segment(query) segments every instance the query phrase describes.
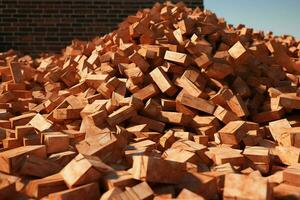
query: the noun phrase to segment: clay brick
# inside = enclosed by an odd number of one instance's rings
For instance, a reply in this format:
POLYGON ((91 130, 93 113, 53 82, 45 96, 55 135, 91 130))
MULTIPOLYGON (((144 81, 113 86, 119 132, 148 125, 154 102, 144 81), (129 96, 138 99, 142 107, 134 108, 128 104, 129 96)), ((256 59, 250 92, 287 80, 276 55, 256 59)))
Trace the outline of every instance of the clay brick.
POLYGON ((80 117, 80 113, 81 109, 64 108, 58 108, 60 109, 55 109, 53 112, 53 118, 56 120, 62 120, 79 119, 80 117))
POLYGON ((124 148, 122 145, 121 138, 117 138, 115 134, 109 133, 102 133, 85 139, 77 144, 76 143, 76 148, 79 153, 90 156, 95 156, 100 157, 102 161, 107 162, 116 162, 122 155, 123 154, 122 149, 124 148))
POLYGON ((96 157, 86 156, 80 154, 77 156, 60 171, 60 174, 69 188, 86 184, 96 181, 98 181, 103 174, 107 172, 112 170, 110 167, 103 163, 100 159, 96 157))
POLYGON ((186 166, 182 163, 171 161, 167 161, 160 158, 151 157, 147 156, 134 156, 133 159, 133 164, 131 172, 132 172, 133 178, 144 181, 146 181, 158 183, 178 183, 181 179, 186 171, 185 167, 186 166), (158 171, 153 169, 161 169, 158 171))
POLYGON ((285 108, 294 109, 300 109, 300 97, 295 96, 297 95, 289 94, 283 94, 279 96, 279 104, 285 108))
POLYGON ((270 160, 271 160, 270 156, 269 149, 264 147, 258 147, 252 146, 254 147, 246 147, 243 153, 243 154, 247 159, 251 161, 251 165, 252 163, 258 171, 259 170, 262 173, 267 173, 269 172, 270 164, 270 160))
POLYGON ((73 151, 64 151, 66 152, 62 152, 51 154, 48 158, 48 160, 53 162, 54 163, 58 164, 59 166, 63 166, 63 167, 69 163, 77 154, 73 151))
POLYGON ((15 198, 16 194, 16 180, 12 180, 14 179, 10 177, 9 176, 1 174, 0 179, 0 194, 2 199, 4 199, 15 198))
POLYGON ((174 132, 170 130, 168 131, 161 137, 160 136, 159 142, 160 146, 165 149, 169 148, 176 140, 174 134, 174 132))
POLYGON ((247 158, 255 162, 258 162, 269 163, 270 161, 269 149, 264 147, 258 147, 252 146, 254 147, 246 147, 243 153, 247 158))
POLYGON ((137 98, 142 100, 146 100, 152 97, 157 95, 158 93, 159 95, 159 89, 156 85, 152 84, 150 84, 145 87, 139 90, 132 95, 137 98))
POLYGON ((240 199, 260 199, 262 200, 271 199, 271 188, 268 182, 262 178, 257 178, 249 176, 238 174, 227 174, 225 178, 225 182, 223 198, 226 199, 233 199, 231 198, 240 199), (245 184, 238 184, 242 182, 245 184), (247 186, 251 185, 251 187, 247 186))
POLYGON ((288 121, 287 119, 280 119, 282 120, 278 120, 271 122, 269 122, 269 129, 275 141, 281 142, 281 139, 282 141, 284 135, 285 129, 287 129, 291 128, 291 126, 288 121))
POLYGON ((293 165, 299 163, 300 159, 300 152, 299 148, 294 147, 290 147, 276 146, 275 149, 274 153, 279 159, 281 163, 288 165, 293 165))
POLYGON ((142 71, 143 72, 147 72, 148 68, 150 67, 149 63, 145 60, 144 59, 139 53, 136 52, 132 54, 129 58, 132 62, 136 64, 142 71))
POLYGON ((29 122, 32 120, 31 119, 35 117, 37 115, 34 113, 27 113, 29 114, 25 114, 18 116, 10 118, 9 120, 11 123, 11 127, 15 128, 14 127, 16 126, 25 125, 29 122))
POLYGON ((162 155, 165 160, 173 161, 181 163, 185 163, 189 162, 190 163, 197 164, 201 163, 200 157, 198 157, 195 153, 184 150, 183 150, 176 148, 170 148, 172 149, 167 149, 162 155))
POLYGON ((186 66, 190 63, 189 58, 187 55, 187 54, 177 52, 169 51, 168 50, 165 52, 164 59, 166 60, 174 62, 181 65, 186 66))
POLYGON ((165 72, 159 67, 157 67, 157 68, 150 72, 150 76, 151 76, 153 80, 162 92, 168 94, 169 96, 173 96, 176 92, 177 90, 176 88, 170 80, 165 72))
POLYGON ((211 59, 204 53, 202 53, 201 56, 198 57, 194 60, 196 64, 199 68, 207 69, 207 67, 213 63, 211 59))
POLYGON ((259 128, 258 124, 251 122, 242 121, 238 120, 239 121, 234 121, 230 122, 226 125, 220 130, 218 132, 220 136, 222 143, 227 144, 238 144, 245 136, 248 131, 252 130, 256 130, 259 128))
POLYGON ((108 200, 114 198, 118 198, 123 192, 120 188, 116 187, 117 188, 113 188, 107 191, 101 196, 100 200, 108 200))
POLYGON ((282 175, 283 177, 283 181, 288 184, 291 185, 299 187, 300 185, 299 179, 300 173, 300 168, 299 164, 297 164, 295 165, 289 166, 287 169, 283 170, 282 175))
POLYGON ((212 177, 213 176, 208 176, 204 174, 196 172, 192 172, 194 173, 187 173, 183 179, 182 180, 180 185, 184 188, 185 188, 205 198, 206 199, 213 199, 214 197, 214 195, 217 191, 217 182, 216 178, 212 177))
POLYGON ((9 65, 10 69, 13 79, 14 83, 22 83, 23 79, 23 75, 22 75, 20 63, 16 62, 11 62, 9 65))
POLYGON ((136 114, 136 112, 133 106, 123 106, 123 107, 117 110, 108 116, 107 121, 112 126, 120 123, 128 119, 136 114))
POLYGON ((58 132, 46 132, 48 133, 43 133, 44 135, 44 144, 46 145, 46 149, 48 154, 61 152, 66 151, 68 150, 69 146, 69 142, 70 140, 68 135, 58 132))
POLYGON ((40 177, 42 178, 48 176, 52 175, 59 172, 61 168, 58 164, 52 162, 35 156, 27 156, 25 160, 21 169, 20 170, 20 174, 29 176, 40 177))
POLYGON ((290 185, 285 183, 283 183, 276 186, 274 187, 273 191, 274 197, 280 199, 284 199, 295 198, 295 199, 299 198, 300 194, 299 190, 300 188, 295 186, 290 185))
POLYGON ((177 101, 185 105, 196 109, 207 113, 212 115, 215 109, 215 105, 212 103, 206 100, 201 98, 193 97, 193 96, 186 93, 184 93, 180 96, 177 96, 177 101))
POLYGON ((227 124, 232 121, 236 121, 240 119, 236 114, 220 106, 217 106, 213 114, 213 115, 225 124, 227 124))
POLYGON ((185 125, 189 123, 190 122, 190 118, 189 116, 179 112, 173 112, 161 111, 158 116, 160 121, 162 121, 166 123, 168 123, 180 125, 185 125))
POLYGON ((14 173, 19 171, 22 166, 22 162, 24 158, 28 155, 31 155, 36 156, 42 158, 46 158, 46 149, 44 145, 35 145, 31 146, 26 146, 20 147, 2 152, 0 154, 0 159, 2 164, 0 166, 0 171, 7 173, 14 173))
POLYGON ((45 119, 42 115, 38 114, 36 114, 36 116, 32 118, 29 122, 29 124, 38 130, 42 132, 50 128, 51 128, 52 124, 51 122, 45 119))
POLYGON ((247 53, 247 49, 244 46, 239 40, 238 42, 233 45, 228 51, 228 52, 232 58, 236 60, 241 59, 246 56, 248 52, 247 53))
POLYGON ((54 193, 49 194, 48 197, 49 200, 70 200, 78 198, 82 198, 94 200, 98 200, 100 198, 100 194, 99 190, 98 185, 97 183, 92 183, 84 185, 75 188, 62 191, 54 193))
POLYGON ((248 85, 247 84, 242 78, 238 77, 234 80, 234 81, 232 85, 234 91, 242 97, 247 97, 251 95, 251 91, 248 85))
POLYGON ((173 37, 174 37, 176 42, 181 45, 184 45, 184 40, 180 29, 177 29, 173 31, 173 37))
POLYGON ((132 83, 136 85, 140 83, 143 83, 144 79, 144 75, 140 68, 136 67, 133 68, 125 69, 124 72, 131 81, 132 83))
POLYGON ((229 75, 233 73, 233 70, 231 66, 227 64, 219 63, 213 63, 213 64, 209 66, 206 70, 206 73, 208 77, 213 78, 218 80, 222 80, 223 79, 229 75))
POLYGON ((115 188, 118 188, 123 189, 126 187, 130 187, 135 185, 139 182, 137 180, 133 179, 133 176, 127 171, 115 171, 117 172, 113 172, 109 173, 103 177, 104 181, 103 181, 106 188, 108 190, 115 188))
POLYGON ((154 195, 154 193, 151 188, 146 182, 142 182, 142 183, 136 185, 132 187, 128 187, 127 186, 126 191, 129 195, 131 200, 132 199, 145 200, 152 198, 154 195))
POLYGON ((165 127, 165 123, 149 118, 142 116, 137 115, 133 116, 130 120, 131 122, 139 124, 140 123, 147 124, 147 127, 152 130, 155 131, 161 132, 163 131, 165 127))
POLYGON ((229 163, 235 166, 240 166, 244 164, 245 160, 243 155, 241 153, 243 152, 240 150, 234 149, 226 147, 213 147, 209 148, 208 156, 213 160, 216 165, 222 165, 226 163, 229 163))
POLYGON ((37 179, 29 181, 25 188, 25 194, 29 196, 29 197, 40 198, 44 197, 51 193, 58 192, 67 189, 67 187, 63 179, 60 174, 55 174, 41 179, 37 179))
POLYGON ((179 194, 176 199, 187 199, 200 200, 204 200, 204 198, 199 195, 195 193, 190 191, 191 190, 184 189, 183 188, 179 194))
POLYGON ((34 127, 29 125, 26 125, 22 126, 16 126, 15 129, 15 135, 17 139, 21 139, 26 136, 31 134, 35 134, 36 133, 34 127))

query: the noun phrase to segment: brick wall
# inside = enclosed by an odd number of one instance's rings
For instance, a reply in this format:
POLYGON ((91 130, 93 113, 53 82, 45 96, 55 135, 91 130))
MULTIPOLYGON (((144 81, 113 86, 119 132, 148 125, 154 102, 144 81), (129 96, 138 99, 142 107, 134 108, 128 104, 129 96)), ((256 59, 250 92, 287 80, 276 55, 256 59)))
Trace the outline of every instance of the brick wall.
MULTIPOLYGON (((95 36, 110 32, 112 30, 127 16, 131 14, 135 14, 138 9, 143 8, 151 8, 155 2, 164 2, 159 0, 0 0, 0 53, 12 48, 23 53, 28 53, 35 55, 41 52, 58 52, 64 47, 70 43, 72 39, 76 38, 84 40, 89 40, 95 36)), ((202 0, 183 0, 188 7, 203 7, 202 0)))

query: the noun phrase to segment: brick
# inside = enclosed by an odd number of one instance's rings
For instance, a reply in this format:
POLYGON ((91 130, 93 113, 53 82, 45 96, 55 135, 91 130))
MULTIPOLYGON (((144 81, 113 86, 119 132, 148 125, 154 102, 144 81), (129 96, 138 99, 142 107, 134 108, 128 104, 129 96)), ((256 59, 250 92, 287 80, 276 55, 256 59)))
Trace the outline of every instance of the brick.
POLYGON ((252 130, 256 130, 259 128, 258 124, 250 122, 247 122, 239 120, 238 121, 234 121, 230 122, 220 130, 218 132, 220 136, 222 143, 227 144, 238 144, 245 136, 247 132, 248 131, 252 130))
POLYGON ((228 51, 228 52, 232 58, 236 60, 243 59, 243 56, 244 58, 247 54, 248 53, 247 50, 242 43, 238 41, 238 42, 233 45, 228 51))
POLYGON ((176 88, 170 80, 165 72, 159 67, 150 72, 150 75, 156 84, 162 92, 168 94, 169 96, 173 96, 176 92, 177 90, 176 88))
POLYGON ((97 200, 100 198, 100 194, 99 190, 98 185, 97 183, 92 183, 88 184, 71 189, 66 190, 54 193, 49 194, 48 196, 49 200, 59 199, 60 200, 67 200, 77 198, 84 198, 93 200, 97 200))
POLYGON ((59 191, 67 189, 67 187, 63 179, 60 174, 55 174, 41 179, 37 179, 29 181, 25 188, 25 194, 29 196, 29 197, 40 198, 44 197, 51 193, 59 192, 59 191))
POLYGON ((269 122, 269 128, 273 138, 274 138, 275 141, 281 142, 283 138, 282 138, 284 135, 284 131, 285 133, 284 129, 288 129, 292 127, 291 126, 288 121, 287 119, 280 119, 282 120, 278 120, 271 122, 269 122))
POLYGON ((185 165, 182 163, 170 161, 168 161, 158 158, 146 156, 134 156, 133 159, 133 166, 131 171, 134 178, 139 180, 160 183, 176 183, 181 180, 185 172, 185 165), (160 171, 154 170, 155 169, 160 169, 160 171))
POLYGON ((178 64, 180 64, 184 66, 186 66, 190 63, 189 58, 186 54, 177 52, 169 51, 168 50, 165 52, 164 59, 166 60, 174 62, 178 64))
POLYGON ((77 156, 60 171, 60 174, 69 188, 71 188, 75 186, 78 186, 94 182, 94 181, 98 181, 103 174, 107 172, 112 170, 111 168, 104 164, 101 160, 96 157, 84 156, 80 154, 77 156))
POLYGON ((236 121, 240 119, 236 114, 228 110, 227 110, 221 106, 217 106, 213 114, 216 117, 221 121, 226 124, 227 124, 232 121, 236 121))
POLYGON ((240 166, 244 164, 245 160, 243 155, 241 153, 243 152, 240 150, 238 150, 226 147, 211 147, 210 149, 209 147, 209 152, 208 154, 217 166, 218 165, 222 165, 226 163, 229 163, 233 165, 234 166, 240 166))
POLYGON ((132 82, 132 83, 136 85, 137 84, 142 83, 144 80, 144 75, 140 68, 136 67, 133 68, 125 69, 124 72, 127 76, 132 82))
POLYGON ((177 199, 192 199, 199 200, 203 200, 205 199, 201 196, 195 193, 190 191, 191 190, 184 189, 183 188, 177 197, 177 199))
POLYGON ((126 192, 128 193, 131 198, 135 199, 144 200, 152 198, 154 195, 154 193, 151 188, 146 182, 142 182, 142 183, 136 185, 132 187, 128 187, 126 188, 126 192))
POLYGON ((171 131, 167 131, 164 135, 160 137, 159 141, 159 145, 160 144, 162 148, 166 149, 170 147, 171 147, 171 146, 176 140, 174 134, 174 132, 170 130, 171 131))
POLYGON ((61 168, 59 165, 50 161, 42 159, 38 157, 34 156, 27 156, 25 160, 21 169, 20 170, 20 174, 24 175, 37 177, 41 177, 41 178, 49 176, 59 172, 61 168))
POLYGON ((47 130, 47 129, 51 128, 52 124, 51 122, 45 119, 42 115, 38 114, 36 114, 36 116, 32 118, 29 122, 29 124, 38 130, 42 132, 43 131, 47 130))
POLYGON ((31 118, 33 118, 37 115, 34 113, 27 113, 29 114, 25 114, 18 116, 10 118, 9 120, 11 123, 11 127, 19 126, 21 125, 25 125, 33 119, 31 118))
POLYGON ((204 97, 203 86, 205 86, 205 79, 197 71, 193 70, 186 70, 182 76, 178 79, 176 80, 176 84, 180 87, 184 88, 184 92, 185 92, 195 97, 204 97), (203 80, 201 81, 199 84, 198 82, 199 79, 203 80))
POLYGON ((194 60, 196 64, 199 68, 206 69, 207 69, 207 67, 213 63, 209 57, 204 53, 202 53, 202 55, 198 57, 194 60))
POLYGON ((156 95, 160 92, 158 87, 157 86, 153 84, 150 84, 148 85, 134 93, 134 95, 133 96, 139 99, 144 100, 148 99, 156 95))
POLYGON ((251 165, 252 163, 258 171, 259 170, 262 173, 268 173, 269 171, 271 158, 270 157, 269 149, 264 147, 258 147, 252 146, 254 147, 246 147, 243 153, 243 154, 247 159, 251 161, 251 165))
POLYGON ((300 157, 300 152, 299 148, 294 147, 290 147, 276 146, 275 149, 274 153, 279 159, 281 163, 288 165, 293 165, 299 163, 300 157))
POLYGON ((162 121, 166 123, 181 125, 185 125, 189 123, 191 119, 190 116, 184 114, 179 112, 173 112, 161 111, 158 116, 160 121, 162 121))
POLYGON ((188 173, 183 179, 180 184, 182 187, 187 189, 201 196, 206 199, 210 199, 214 198, 214 195, 217 191, 217 182, 216 178, 200 173, 196 172, 192 172, 194 173, 188 173), (209 187, 209 191, 208 189, 209 187))
POLYGON ((8 199, 12 197, 15 198, 16 194, 16 182, 15 177, 2 174, 0 176, 0 192, 1 198, 6 199, 8 199))
POLYGON ((213 113, 215 109, 215 105, 212 103, 206 100, 201 98, 193 97, 193 96, 186 93, 184 93, 180 96, 177 96, 177 100, 181 103, 187 106, 191 107, 209 114, 213 114, 213 113))
POLYGON ((291 185, 299 187, 300 185, 299 179, 300 173, 300 168, 298 164, 290 166, 287 169, 283 170, 282 174, 283 178, 283 181, 288 184, 291 185))
POLYGON ((120 188, 116 187, 117 188, 113 188, 107 191, 101 196, 100 200, 107 200, 113 198, 118 198, 123 192, 120 188))
POLYGON ((257 178, 249 176, 237 174, 227 174, 225 178, 224 194, 223 195, 224 199, 229 199, 233 198, 240 199, 254 199, 252 198, 264 200, 265 199, 271 199, 271 188, 268 182, 262 178, 257 178), (243 184, 237 184, 241 182, 245 183, 243 184), (253 187, 246 187, 250 185, 253 187))
POLYGON ((274 187, 274 191, 273 191, 275 199, 276 198, 299 198, 300 194, 299 190, 300 188, 295 186, 290 185, 285 183, 283 183, 276 186, 274 187))
POLYGON ((104 134, 100 134, 92 136, 76 144, 76 148, 79 153, 90 156, 95 156, 100 157, 102 161, 107 162, 115 162, 120 159, 123 153, 122 152, 123 147, 121 142, 121 138, 115 137, 117 136, 111 133, 102 133, 104 134))
POLYGON ((32 146, 26 146, 20 147, 2 152, 0 154, 0 158, 1 162, 0 171, 7 173, 14 173, 19 171, 22 166, 22 160, 28 155, 33 155, 42 158, 46 158, 46 149, 44 145, 34 145, 32 146))
POLYGON ((110 125, 115 125, 120 123, 135 115, 136 113, 136 112, 133 106, 123 106, 123 107, 117 110, 108 116, 107 121, 110 125))
POLYGON ((137 180, 133 179, 133 176, 127 171, 125 171, 121 170, 123 171, 118 171, 109 173, 103 178, 104 180, 104 184, 107 190, 113 189, 114 188, 118 188, 123 189, 126 187, 130 187, 135 185, 139 182, 137 180))
POLYGON ((150 66, 148 62, 145 60, 144 59, 139 53, 136 52, 132 54, 129 58, 132 62, 136 64, 143 72, 146 72, 150 66))
POLYGON ((58 132, 45 132, 47 133, 43 133, 44 137, 44 144, 46 145, 46 149, 48 154, 55 153, 64 152, 62 151, 67 151, 69 147, 70 139, 68 135, 58 132))
POLYGON ((213 64, 209 66, 206 70, 206 75, 207 73, 208 77, 213 78, 218 80, 223 79, 233 73, 233 70, 231 66, 227 64, 219 63, 213 63, 213 64))
POLYGON ((163 131, 165 127, 165 123, 142 116, 136 115, 134 116, 130 119, 131 122, 139 124, 139 123, 146 124, 148 128, 154 131, 162 132, 163 131))
POLYGON ((22 75, 20 63, 16 62, 11 62, 9 65, 10 69, 13 79, 14 83, 21 83, 23 80, 23 75, 22 75))
POLYGON ((292 95, 287 94, 283 94, 279 96, 279 104, 285 108, 296 109, 300 109, 300 98, 292 94, 292 95))

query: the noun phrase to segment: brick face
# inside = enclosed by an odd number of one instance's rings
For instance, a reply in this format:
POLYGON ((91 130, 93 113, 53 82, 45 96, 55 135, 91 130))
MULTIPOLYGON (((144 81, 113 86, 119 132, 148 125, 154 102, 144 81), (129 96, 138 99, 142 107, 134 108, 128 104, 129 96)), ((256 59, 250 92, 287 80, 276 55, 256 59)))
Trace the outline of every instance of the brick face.
MULTIPOLYGON (((155 2, 165 2, 160 0, 152 1, 154 0, 0 0, 0 52, 13 48, 24 53, 28 53, 35 55, 41 52, 58 52, 75 38, 83 40, 88 40, 98 35, 102 35, 111 31, 116 28, 118 23, 122 21, 127 15, 135 14, 137 10, 144 8, 151 8, 155 2)), ((203 7, 202 0, 182 0, 188 7, 203 7)))

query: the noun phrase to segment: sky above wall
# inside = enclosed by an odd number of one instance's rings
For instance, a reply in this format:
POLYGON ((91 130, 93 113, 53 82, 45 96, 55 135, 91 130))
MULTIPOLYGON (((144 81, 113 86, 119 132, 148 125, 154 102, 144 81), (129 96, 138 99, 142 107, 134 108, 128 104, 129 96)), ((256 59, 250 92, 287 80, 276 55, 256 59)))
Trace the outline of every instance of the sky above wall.
POLYGON ((248 27, 254 28, 254 30, 272 31, 276 35, 281 35, 286 34, 295 36, 298 39, 300 39, 300 0, 204 0, 205 8, 210 10, 216 13, 218 17, 223 17, 230 24, 236 25, 240 24, 244 24, 248 27))

